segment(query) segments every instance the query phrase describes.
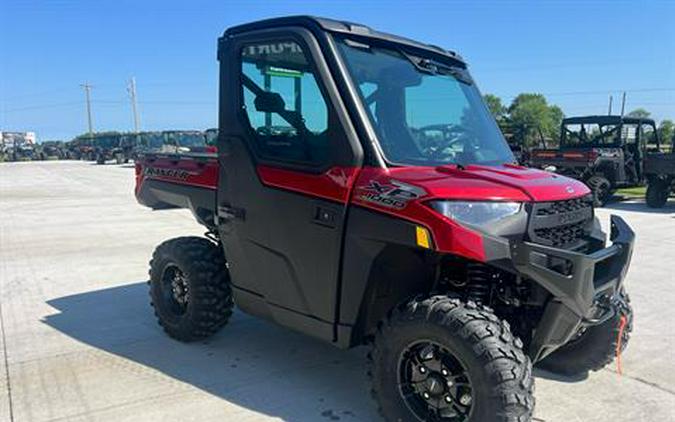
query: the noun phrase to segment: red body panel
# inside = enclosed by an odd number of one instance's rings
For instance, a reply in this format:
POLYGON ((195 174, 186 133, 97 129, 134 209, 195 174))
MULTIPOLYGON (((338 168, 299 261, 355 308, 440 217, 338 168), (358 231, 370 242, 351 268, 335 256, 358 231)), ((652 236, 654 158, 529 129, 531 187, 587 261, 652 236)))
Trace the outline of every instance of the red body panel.
POLYGON ((136 185, 135 191, 138 195, 141 185, 145 179, 149 179, 175 183, 191 186, 212 189, 216 190, 217 186, 219 169, 217 158, 215 155, 191 156, 187 155, 178 157, 160 154, 140 159, 142 160, 135 163, 136 185))
MULTIPOLYGON (((451 166, 429 167, 402 167, 386 169, 370 167, 360 168, 334 167, 323 173, 315 174, 262 165, 257 168, 258 177, 264 185, 343 203, 348 201, 352 204, 396 217, 424 226, 430 231, 435 249, 441 252, 454 254, 480 261, 486 260, 481 234, 458 223, 436 212, 425 203, 431 200, 440 200, 540 202, 570 199, 586 195, 591 192, 583 183, 549 172, 511 165, 493 167, 474 165, 463 167, 451 166)), ((218 163, 216 157, 190 157, 158 156, 136 163, 137 195, 141 185, 146 178, 212 189, 216 189, 218 178, 218 163)))
POLYGON ((339 202, 346 203, 349 197, 350 191, 359 169, 346 167, 333 167, 324 173, 316 174, 300 172, 268 166, 257 166, 257 173, 262 183, 268 186, 284 189, 339 202))

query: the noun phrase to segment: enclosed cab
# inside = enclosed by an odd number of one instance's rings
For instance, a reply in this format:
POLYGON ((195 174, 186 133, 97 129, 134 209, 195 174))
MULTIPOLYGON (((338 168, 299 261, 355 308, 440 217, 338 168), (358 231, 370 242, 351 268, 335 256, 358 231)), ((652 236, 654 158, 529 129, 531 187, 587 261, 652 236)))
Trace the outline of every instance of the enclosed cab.
POLYGON ((533 410, 532 362, 560 374, 579 374, 605 366, 624 348, 633 323, 624 285, 635 234, 621 218, 612 215, 609 243, 596 218, 589 189, 577 180, 514 164, 514 157, 487 108, 464 60, 456 52, 379 32, 358 24, 308 17, 290 17, 263 21, 229 28, 219 41, 220 91, 217 154, 145 154, 136 164, 136 195, 140 203, 151 206, 160 201, 191 209, 198 221, 206 227, 207 237, 184 237, 166 241, 155 250, 150 267, 150 294, 159 323, 169 335, 184 342, 211 336, 227 323, 235 303, 238 309, 343 348, 370 345, 369 372, 380 411, 389 421, 529 421, 533 410))

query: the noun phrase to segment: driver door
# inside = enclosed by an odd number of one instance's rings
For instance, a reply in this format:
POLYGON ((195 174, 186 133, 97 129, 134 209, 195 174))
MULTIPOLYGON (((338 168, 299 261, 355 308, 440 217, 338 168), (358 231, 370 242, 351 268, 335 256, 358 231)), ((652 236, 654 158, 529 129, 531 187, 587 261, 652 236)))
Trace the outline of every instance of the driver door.
POLYGON ((227 38, 220 46, 221 84, 219 147, 220 176, 217 198, 219 228, 230 270, 237 305, 244 310, 329 341, 333 340, 337 309, 339 264, 349 193, 361 160, 359 146, 345 135, 346 116, 317 44, 312 35, 304 29, 290 29, 282 31, 261 31, 227 38))

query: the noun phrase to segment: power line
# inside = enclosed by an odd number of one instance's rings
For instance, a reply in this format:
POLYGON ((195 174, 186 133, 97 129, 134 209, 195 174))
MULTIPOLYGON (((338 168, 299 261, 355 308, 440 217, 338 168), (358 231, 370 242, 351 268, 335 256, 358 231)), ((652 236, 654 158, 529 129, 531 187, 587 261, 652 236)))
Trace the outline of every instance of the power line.
POLYGON ((77 105, 81 105, 81 100, 76 102, 56 103, 50 104, 31 106, 21 107, 10 109, 2 109, 1 111, 4 113, 9 113, 19 111, 23 111, 41 109, 57 108, 73 106, 77 105))

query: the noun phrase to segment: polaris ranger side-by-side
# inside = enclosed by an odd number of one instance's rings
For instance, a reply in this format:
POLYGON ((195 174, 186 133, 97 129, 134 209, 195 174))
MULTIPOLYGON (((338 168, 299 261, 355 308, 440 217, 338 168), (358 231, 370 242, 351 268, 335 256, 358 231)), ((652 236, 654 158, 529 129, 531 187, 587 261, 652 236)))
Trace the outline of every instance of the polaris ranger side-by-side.
POLYGON ((207 236, 175 238, 158 246, 150 264, 150 294, 160 324, 169 335, 184 342, 211 336, 227 323, 234 307, 344 348, 368 344, 373 393, 385 418, 391 421, 529 421, 534 407, 532 362, 557 373, 578 374, 604 367, 626 346, 632 323, 632 312, 623 285, 632 252, 634 233, 620 217, 611 216, 611 245, 606 245, 593 209, 590 190, 581 182, 548 172, 518 166, 459 54, 373 30, 362 25, 308 17, 287 17, 230 27, 219 41, 220 100, 217 154, 144 154, 136 164, 136 195, 140 203, 153 207, 161 202, 191 209, 196 219, 207 228, 207 236))
POLYGON ((658 148, 658 136, 655 123, 652 119, 615 116, 586 116, 565 118, 561 126, 560 149, 542 149, 533 151, 531 166, 542 168, 553 166, 558 173, 584 181, 592 190, 597 206, 603 206, 617 188, 639 186, 644 181, 643 161, 645 154, 651 149, 658 148))

